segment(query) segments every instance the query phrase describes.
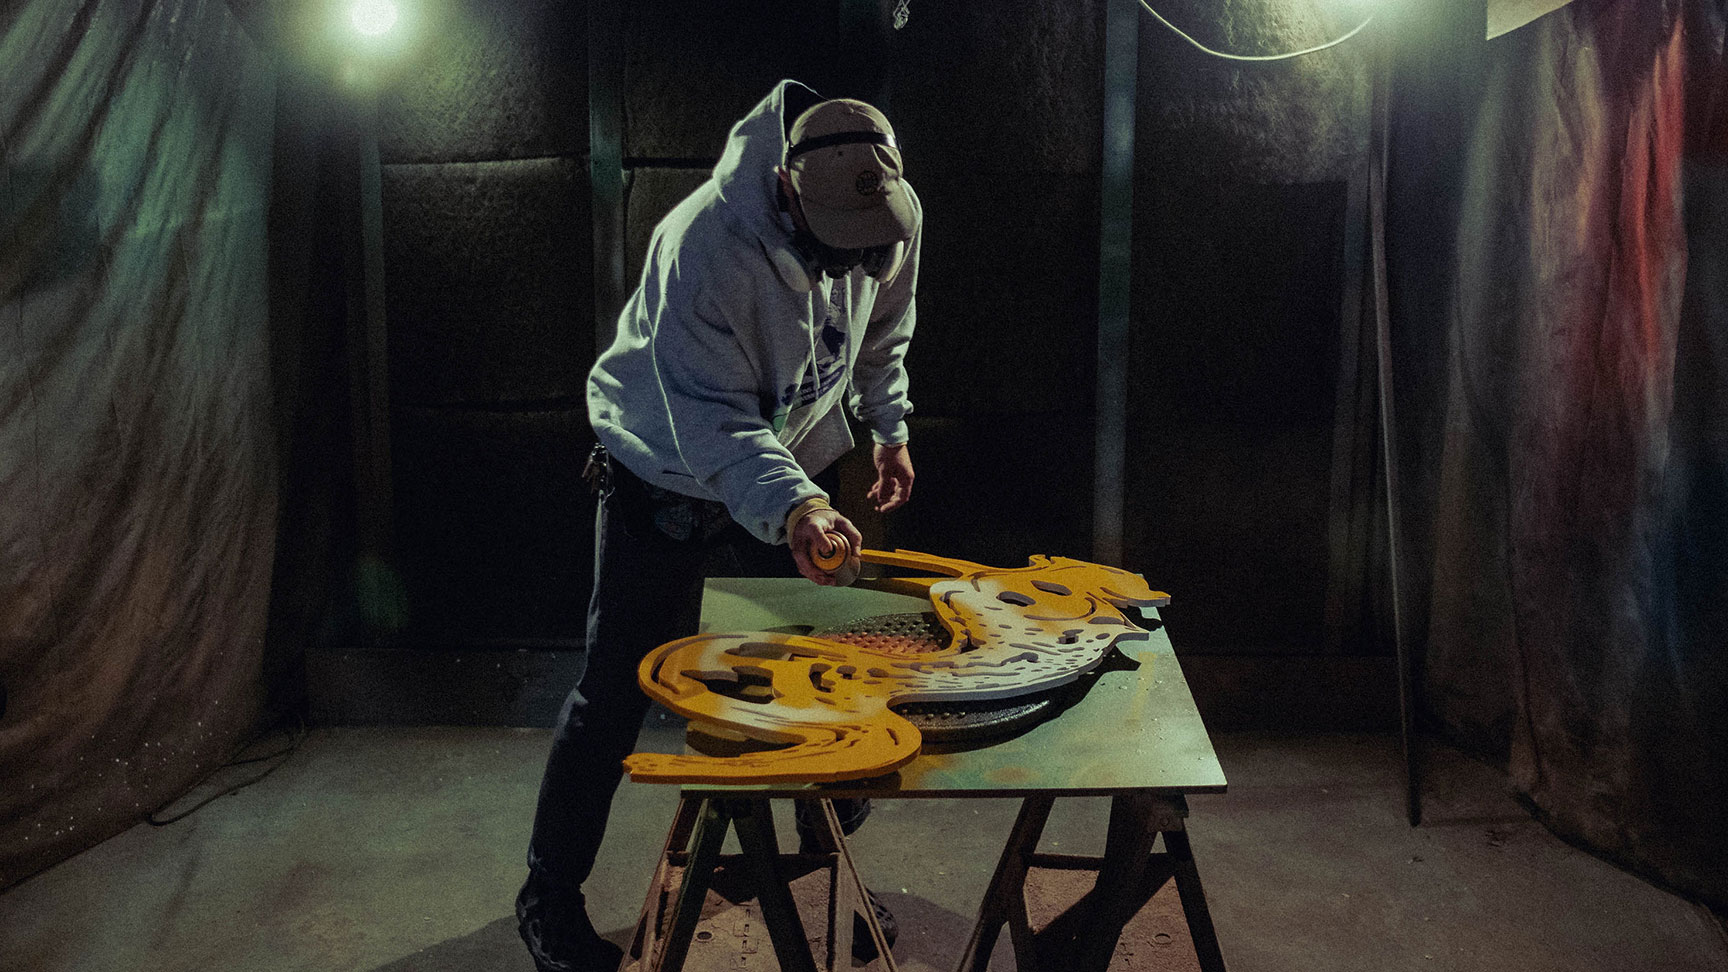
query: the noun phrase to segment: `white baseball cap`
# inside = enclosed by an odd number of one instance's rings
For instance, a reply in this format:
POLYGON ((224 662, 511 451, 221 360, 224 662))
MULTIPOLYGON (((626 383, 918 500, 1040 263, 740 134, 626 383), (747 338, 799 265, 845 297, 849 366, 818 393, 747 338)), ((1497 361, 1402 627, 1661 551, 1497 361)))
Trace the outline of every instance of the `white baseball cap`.
POLYGON ((822 242, 837 249, 865 249, 910 240, 918 225, 910 193, 902 179, 902 156, 887 117, 871 105, 852 99, 834 99, 820 102, 802 113, 792 125, 784 162, 812 233, 822 242))

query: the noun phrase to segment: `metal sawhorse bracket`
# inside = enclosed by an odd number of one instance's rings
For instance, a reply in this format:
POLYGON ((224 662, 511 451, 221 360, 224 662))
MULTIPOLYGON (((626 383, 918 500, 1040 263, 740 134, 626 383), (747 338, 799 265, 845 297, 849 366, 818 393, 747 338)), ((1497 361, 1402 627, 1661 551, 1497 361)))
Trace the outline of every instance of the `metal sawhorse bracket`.
POLYGON ((993 947, 1004 924, 1009 928, 1016 965, 1020 972, 1105 972, 1124 928, 1167 880, 1174 879, 1201 972, 1225 972, 1225 967, 1184 825, 1188 810, 1183 797, 1133 793, 1113 796, 1103 858, 1037 853, 1037 846, 1055 799, 1054 795, 1026 797, 986 894, 971 938, 957 972, 986 972, 993 947), (1028 874, 1033 867, 1097 871, 1098 877, 1091 891, 1035 933, 1031 926, 1025 896, 1028 874), (1162 833, 1166 850, 1153 853, 1153 843, 1162 833))
POLYGON ((866 893, 849 854, 830 800, 818 800, 825 826, 818 829, 819 854, 780 854, 768 799, 701 798, 686 796, 681 801, 620 972, 680 972, 685 966, 709 890, 715 886, 716 869, 738 872, 758 902, 780 969, 786 972, 834 972, 851 969, 854 914, 861 918, 874 943, 876 955, 869 967, 886 972, 898 972, 873 910, 865 904, 866 893), (826 919, 819 967, 791 889, 792 881, 820 870, 825 872, 826 919), (741 855, 720 854, 727 829, 737 831, 741 855))

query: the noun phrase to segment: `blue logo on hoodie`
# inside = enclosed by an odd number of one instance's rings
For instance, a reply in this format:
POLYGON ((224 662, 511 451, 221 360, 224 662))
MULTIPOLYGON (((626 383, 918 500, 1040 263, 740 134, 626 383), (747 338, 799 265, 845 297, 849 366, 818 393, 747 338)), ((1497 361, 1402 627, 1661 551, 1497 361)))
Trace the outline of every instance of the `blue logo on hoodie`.
POLYGON ((795 408, 812 404, 833 388, 845 371, 845 361, 843 352, 846 342, 846 332, 835 323, 834 317, 827 317, 818 337, 816 358, 814 362, 814 372, 807 370, 798 387, 795 408))

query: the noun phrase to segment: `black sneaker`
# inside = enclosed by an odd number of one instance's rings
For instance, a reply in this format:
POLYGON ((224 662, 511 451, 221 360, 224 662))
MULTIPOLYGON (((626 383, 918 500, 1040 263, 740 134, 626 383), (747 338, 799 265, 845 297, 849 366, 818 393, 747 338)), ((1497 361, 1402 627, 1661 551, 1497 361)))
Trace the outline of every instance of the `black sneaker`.
MULTIPOLYGON (((878 956, 866 923, 861 915, 854 915, 854 921, 852 953, 854 958, 861 962, 869 962, 878 956)), ((866 888, 866 896, 870 907, 883 932, 884 938, 891 949, 898 936, 897 921, 892 913, 873 892, 866 888)))
POLYGON ((617 972, 623 957, 623 949, 600 936, 594 928, 586 912, 584 896, 579 890, 572 895, 549 896, 531 874, 516 898, 516 911, 519 933, 529 951, 538 972, 617 972))

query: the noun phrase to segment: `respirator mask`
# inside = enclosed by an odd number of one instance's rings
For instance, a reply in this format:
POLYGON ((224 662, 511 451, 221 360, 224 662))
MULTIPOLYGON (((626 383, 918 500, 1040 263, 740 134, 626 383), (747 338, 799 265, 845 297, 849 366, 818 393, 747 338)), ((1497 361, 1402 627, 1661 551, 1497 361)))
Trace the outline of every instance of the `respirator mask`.
POLYGON ((867 276, 876 279, 897 261, 893 259, 901 243, 895 243, 862 249, 842 249, 829 246, 821 241, 805 227, 794 230, 792 244, 800 255, 813 269, 835 279, 844 278, 853 268, 862 268, 867 276))

